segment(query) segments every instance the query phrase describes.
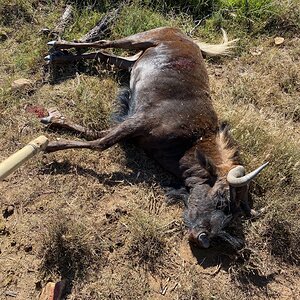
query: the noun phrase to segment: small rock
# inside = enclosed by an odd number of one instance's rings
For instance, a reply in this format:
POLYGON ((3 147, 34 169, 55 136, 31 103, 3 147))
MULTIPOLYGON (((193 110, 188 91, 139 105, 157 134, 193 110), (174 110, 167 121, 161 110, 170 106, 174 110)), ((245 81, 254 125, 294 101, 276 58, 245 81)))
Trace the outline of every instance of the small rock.
POLYGON ((13 205, 9 205, 3 212, 3 216, 4 218, 8 218, 10 216, 14 213, 14 207, 13 205))
POLYGON ((11 86, 13 90, 17 90, 28 89, 32 87, 33 85, 33 81, 29 80, 30 79, 21 78, 19 79, 18 79, 14 81, 13 82, 11 86))
POLYGON ((29 252, 31 252, 33 248, 31 244, 28 244, 24 246, 24 251, 28 253, 29 252))
POLYGON ((12 247, 16 246, 17 242, 16 244, 16 241, 12 241, 11 244, 12 247))
POLYGON ((284 43, 284 38, 282 37, 275 37, 274 41, 275 45, 280 45, 284 43))

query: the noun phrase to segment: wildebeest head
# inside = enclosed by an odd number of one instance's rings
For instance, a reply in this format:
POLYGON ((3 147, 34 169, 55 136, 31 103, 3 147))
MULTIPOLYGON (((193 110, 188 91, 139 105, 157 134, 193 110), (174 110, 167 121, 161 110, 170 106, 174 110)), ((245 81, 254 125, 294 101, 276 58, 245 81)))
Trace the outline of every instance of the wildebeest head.
MULTIPOLYGON (((243 166, 237 166, 230 171, 227 176, 221 177, 217 176, 216 169, 211 162, 206 161, 205 175, 193 184, 187 204, 187 208, 184 214, 184 220, 189 232, 189 239, 194 242, 199 246, 203 248, 209 248, 211 239, 218 237, 230 243, 232 247, 236 249, 240 248, 243 244, 242 240, 227 233, 224 229, 235 215, 241 211, 241 208, 245 210, 246 214, 250 214, 250 210, 247 200, 249 183, 267 164, 263 165, 254 171, 246 175, 243 166)), ((198 173, 204 172, 202 170, 198 173)))
POLYGON ((188 206, 185 212, 184 217, 185 222, 189 230, 189 239, 197 243, 200 247, 207 248, 210 246, 210 240, 215 237, 220 235, 223 231, 223 230, 232 218, 233 214, 230 199, 230 195, 229 186, 224 183, 221 181, 216 182, 212 188, 209 184, 197 184, 191 191, 188 201, 188 206))

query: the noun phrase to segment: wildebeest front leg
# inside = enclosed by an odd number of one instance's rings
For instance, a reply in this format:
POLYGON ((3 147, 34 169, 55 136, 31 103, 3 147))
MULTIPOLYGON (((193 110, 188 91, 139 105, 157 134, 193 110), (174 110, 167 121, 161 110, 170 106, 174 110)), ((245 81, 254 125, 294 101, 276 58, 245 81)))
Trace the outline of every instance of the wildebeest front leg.
MULTIPOLYGON (((80 49, 91 48, 103 49, 112 48, 118 48, 132 50, 144 51, 149 48, 157 46, 161 41, 165 39, 166 34, 170 34, 170 31, 176 31, 176 29, 166 28, 159 28, 140 33, 120 39, 112 41, 108 40, 101 40, 94 42, 87 43, 85 42, 76 42, 58 41, 54 41, 48 42, 48 45, 53 47, 53 49, 58 50, 74 48, 80 49)), ((102 52, 96 52, 98 53, 93 53, 71 56, 73 55, 68 56, 60 55, 62 56, 49 55, 45 57, 46 60, 55 62, 72 61, 87 58, 91 59, 98 58, 102 61, 106 61, 107 63, 115 65, 122 68, 129 69, 133 64, 139 57, 142 53, 139 53, 131 57, 122 57, 102 52)))
POLYGON ((102 62, 106 63, 110 65, 114 65, 122 69, 126 70, 130 69, 143 52, 140 52, 133 56, 125 57, 115 55, 107 53, 102 52, 98 52, 83 54, 73 55, 69 54, 65 55, 64 53, 59 51, 60 52, 55 52, 45 57, 45 60, 52 63, 58 63, 56 64, 62 63, 73 62, 81 60, 90 59, 97 59, 102 62))
POLYGON ((100 151, 107 149, 117 143, 123 140, 133 137, 141 132, 142 128, 144 128, 143 118, 139 118, 135 117, 136 118, 128 118, 122 123, 111 129, 107 131, 107 133, 104 137, 91 141, 84 141, 64 140, 60 140, 49 143, 45 150, 47 153, 61 150, 70 149, 76 149, 83 148, 100 151))
POLYGON ((52 47, 57 50, 59 49, 82 48, 95 48, 102 49, 113 48, 117 48, 133 50, 145 50, 150 47, 156 46, 158 44, 157 37, 164 35, 164 31, 168 29, 161 28, 157 28, 159 29, 155 29, 140 33, 120 39, 112 41, 108 40, 100 40, 95 42, 87 43, 74 42, 60 41, 54 41, 48 42, 48 45, 52 47))
POLYGON ((161 43, 165 41, 170 37, 173 37, 180 33, 180 31, 174 28, 162 27, 135 34, 127 37, 112 41, 108 40, 101 40, 94 42, 89 43, 60 41, 54 41, 48 42, 48 45, 52 47, 57 50, 76 48, 82 49, 83 48, 95 48, 100 49, 115 48, 119 48, 123 49, 144 51, 150 47, 154 47, 161 43))
POLYGON ((250 186, 246 185, 245 186, 237 188, 236 187, 235 194, 239 195, 237 194, 243 195, 240 204, 240 206, 242 210, 245 214, 247 218, 251 218, 250 219, 259 217, 259 216, 265 212, 265 210, 264 208, 257 210, 252 209, 250 206, 248 196, 249 198, 249 187, 250 186))

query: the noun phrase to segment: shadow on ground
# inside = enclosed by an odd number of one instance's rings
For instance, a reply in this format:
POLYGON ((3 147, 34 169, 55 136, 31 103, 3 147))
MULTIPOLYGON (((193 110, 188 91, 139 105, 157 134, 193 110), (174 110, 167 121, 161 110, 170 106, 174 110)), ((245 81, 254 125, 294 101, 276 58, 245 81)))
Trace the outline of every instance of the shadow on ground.
POLYGON ((207 274, 211 276, 216 276, 221 270, 230 275, 230 278, 240 290, 250 295, 257 289, 267 297, 268 297, 268 285, 275 280, 278 273, 274 272, 269 274, 264 274, 260 265, 255 263, 255 259, 252 257, 256 254, 251 250, 246 248, 236 251, 224 242, 216 240, 210 249, 200 249, 191 244, 190 247, 193 254, 197 259, 198 263, 205 269, 214 267, 215 270, 207 274))
POLYGON ((126 160, 124 165, 132 171, 129 173, 119 171, 108 174, 98 173, 92 169, 79 166, 81 165, 73 164, 69 161, 57 162, 59 161, 54 161, 44 166, 40 171, 41 174, 50 174, 54 175, 59 174, 70 174, 76 172, 80 176, 90 177, 91 176, 95 178, 100 182, 110 187, 115 185, 122 180, 125 182, 132 184, 136 184, 145 182, 150 185, 153 183, 159 184, 162 188, 169 187, 180 188, 180 180, 166 172, 151 159, 147 157, 143 151, 131 144, 124 144, 120 146, 124 149, 126 160))

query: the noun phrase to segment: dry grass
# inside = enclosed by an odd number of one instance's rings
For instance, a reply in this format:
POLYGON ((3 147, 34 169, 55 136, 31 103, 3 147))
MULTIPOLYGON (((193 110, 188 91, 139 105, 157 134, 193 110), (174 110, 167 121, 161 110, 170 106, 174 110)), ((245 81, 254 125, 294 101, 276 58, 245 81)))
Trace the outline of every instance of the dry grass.
MULTIPOLYGON (((280 48, 276 47, 271 40, 262 43, 263 51, 261 55, 255 57, 250 53, 242 57, 237 61, 230 63, 221 80, 212 75, 212 82, 215 92, 215 97, 218 101, 216 105, 221 115, 229 121, 233 128, 233 134, 240 143, 244 159, 250 170, 263 161, 271 161, 270 167, 256 181, 252 187, 252 197, 256 206, 261 207, 265 206, 269 209, 267 215, 255 224, 248 237, 248 242, 251 249, 263 249, 275 257, 292 264, 299 262, 299 253, 298 246, 299 242, 298 219, 299 210, 296 204, 299 200, 299 189, 300 175, 298 167, 300 161, 299 148, 299 121, 298 117, 299 105, 299 59, 294 57, 299 43, 299 39, 294 39, 285 46, 280 48), (219 88, 220 81, 227 82, 225 90, 219 88)), ((257 268, 266 263, 267 257, 262 264, 257 263, 257 268)))
POLYGON ((87 228, 85 223, 69 220, 64 215, 58 215, 54 223, 46 225, 47 232, 43 239, 43 245, 41 251, 42 260, 41 269, 44 277, 57 275, 70 281, 81 279, 80 280, 85 279, 93 269, 99 268, 101 264, 105 263, 105 259, 103 256, 103 241, 96 230, 91 232, 92 227, 87 228))
POLYGON ((131 233, 130 237, 129 248, 127 254, 130 261, 131 259, 134 263, 143 267, 154 273, 155 273, 167 266, 164 264, 166 253, 166 241, 164 237, 163 226, 159 223, 157 218, 150 217, 139 212, 135 212, 133 218, 129 219, 129 229, 131 233))
MULTIPOLYGON (((17 293, 16 299, 34 299, 39 293, 39 288, 48 280, 70 279, 67 299, 299 299, 299 218, 299 98, 300 92, 299 37, 293 35, 297 12, 282 2, 285 7, 281 16, 262 24, 264 36, 250 35, 240 43, 244 47, 237 50, 236 56, 207 62, 215 106, 221 119, 228 121, 240 146, 243 160, 249 171, 269 159, 270 165, 251 186, 251 196, 255 208, 267 207, 267 213, 255 221, 243 221, 246 247, 236 254, 222 249, 196 250, 188 245, 181 219, 182 207, 165 205, 164 187, 175 181, 132 145, 116 146, 102 153, 72 150, 46 155, 40 155, 26 164, 0 184, 0 199, 1 211, 5 211, 9 205, 14 205, 13 215, 0 214, 0 299, 5 298, 5 292, 11 290, 17 293), (274 36, 286 32, 284 45, 274 46, 274 36), (271 23, 278 25, 281 18, 284 30, 265 31, 271 23)), ((107 128, 121 76, 111 70, 107 72, 94 63, 76 65, 49 71, 43 64, 43 56, 47 54, 46 37, 39 33, 44 26, 52 29, 64 8, 61 0, 55 8, 51 3, 20 0, 0 2, 0 12, 2 16, 8 11, 13 15, 9 20, 1 19, 0 32, 6 35, 0 42, 0 156, 1 160, 39 134, 45 134, 51 139, 58 138, 59 133, 45 130, 38 120, 27 108, 31 106, 56 107, 72 120, 95 129, 107 128), (22 76, 34 81, 30 89, 16 92, 11 89, 11 83, 22 76)), ((116 37, 166 24, 176 25, 188 31, 194 26, 190 16, 161 14, 158 8, 142 7, 134 3, 125 7, 113 29, 112 36, 116 37)), ((88 7, 82 6, 76 10, 74 22, 65 33, 66 38, 78 38, 94 25, 103 12, 97 8, 89 19, 88 7)), ((220 33, 211 30, 214 19, 194 33, 208 38, 220 33)), ((244 32, 230 32, 233 37, 244 37, 244 32)), ((63 133, 64 138, 70 138, 70 133, 63 133)))

